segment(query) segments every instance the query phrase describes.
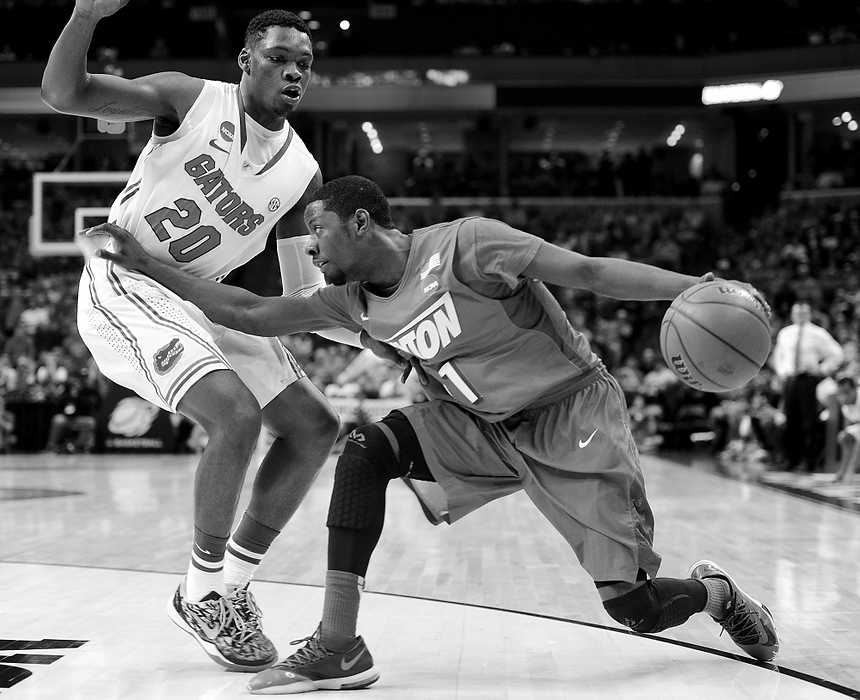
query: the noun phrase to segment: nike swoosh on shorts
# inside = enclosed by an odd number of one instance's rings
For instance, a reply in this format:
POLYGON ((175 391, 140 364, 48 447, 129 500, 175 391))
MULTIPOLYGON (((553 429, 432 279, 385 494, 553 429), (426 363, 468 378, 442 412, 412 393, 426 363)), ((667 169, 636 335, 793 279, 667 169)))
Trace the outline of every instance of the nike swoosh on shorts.
POLYGON ((579 440, 578 444, 579 448, 584 448, 588 446, 597 432, 599 431, 595 427, 595 430, 590 434, 586 440, 579 440))

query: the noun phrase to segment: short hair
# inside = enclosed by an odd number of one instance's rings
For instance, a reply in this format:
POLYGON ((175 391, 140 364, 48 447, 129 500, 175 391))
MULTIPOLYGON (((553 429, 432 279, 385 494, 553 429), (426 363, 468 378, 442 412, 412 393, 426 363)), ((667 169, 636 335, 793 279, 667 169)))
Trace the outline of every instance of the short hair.
POLYGON ((365 209, 376 224, 388 228, 395 228, 392 220, 389 202, 379 186, 371 180, 357 175, 349 175, 329 181, 316 190, 313 196, 313 201, 322 201, 325 209, 335 212, 341 220, 345 220, 352 216, 358 209, 365 209))
POLYGON ((277 26, 292 27, 305 34, 311 39, 311 33, 306 23, 297 15, 289 11, 277 9, 272 9, 259 13, 251 19, 245 33, 245 46, 250 48, 254 44, 262 38, 267 28, 271 26, 277 26))

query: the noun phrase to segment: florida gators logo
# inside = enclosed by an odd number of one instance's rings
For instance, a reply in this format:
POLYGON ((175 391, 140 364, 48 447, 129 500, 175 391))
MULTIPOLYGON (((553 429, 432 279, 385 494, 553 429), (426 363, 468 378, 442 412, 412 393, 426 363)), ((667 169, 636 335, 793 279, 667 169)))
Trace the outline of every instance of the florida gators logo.
POLYGON ((154 355, 154 366, 157 373, 163 375, 170 371, 174 366, 184 351, 184 347, 178 338, 173 338, 168 344, 158 350, 154 355))

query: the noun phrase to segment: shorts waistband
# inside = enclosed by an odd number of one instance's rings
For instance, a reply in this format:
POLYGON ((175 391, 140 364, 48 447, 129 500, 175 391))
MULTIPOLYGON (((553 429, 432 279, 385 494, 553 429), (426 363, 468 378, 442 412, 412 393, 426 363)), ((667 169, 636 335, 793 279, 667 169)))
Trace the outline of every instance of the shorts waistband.
POLYGON ((605 367, 601 362, 561 387, 540 397, 514 414, 500 422, 504 427, 510 429, 515 427, 521 423, 534 411, 559 402, 589 386, 599 378, 609 375, 605 367))

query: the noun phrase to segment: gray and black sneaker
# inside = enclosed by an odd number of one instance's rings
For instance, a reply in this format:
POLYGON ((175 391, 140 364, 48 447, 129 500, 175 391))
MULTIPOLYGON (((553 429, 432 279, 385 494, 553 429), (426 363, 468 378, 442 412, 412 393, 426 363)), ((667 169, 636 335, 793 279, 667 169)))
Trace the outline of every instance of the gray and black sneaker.
POLYGON ((168 615, 172 622, 195 639, 207 655, 218 664, 232 670, 248 672, 256 672, 272 664, 276 657, 272 657, 272 645, 267 638, 263 644, 256 630, 246 624, 228 599, 213 591, 199 601, 189 601, 185 596, 184 580, 177 588, 168 605, 168 615))
POLYGON ((259 653, 268 659, 267 666, 277 662, 278 653, 274 644, 264 633, 262 627, 262 613, 249 589, 249 583, 244 586, 235 588, 228 594, 227 599, 247 630, 251 630, 256 634, 254 643, 259 653))
POLYGON ((772 661, 779 651, 779 642, 772 615, 766 606, 746 594, 722 568, 709 560, 701 560, 691 566, 689 576, 694 579, 719 578, 726 581, 730 589, 730 595, 723 607, 723 615, 719 618, 713 618, 729 635, 734 642, 749 655, 760 661, 772 661))
POLYGON ((364 688, 378 681, 379 675, 374 666, 372 657, 362 637, 357 637, 349 649, 337 652, 327 649, 320 641, 319 626, 314 634, 306 638, 293 641, 292 645, 307 643, 288 658, 272 667, 257 674, 249 683, 248 690, 253 694, 292 694, 320 690, 342 690, 364 688))

